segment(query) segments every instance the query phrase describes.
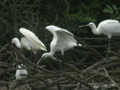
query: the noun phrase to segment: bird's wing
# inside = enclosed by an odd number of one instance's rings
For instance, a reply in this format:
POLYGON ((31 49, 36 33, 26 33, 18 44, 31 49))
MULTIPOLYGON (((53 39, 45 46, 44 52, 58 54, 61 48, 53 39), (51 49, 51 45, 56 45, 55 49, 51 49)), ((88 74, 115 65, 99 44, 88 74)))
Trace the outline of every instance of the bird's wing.
POLYGON ((108 27, 108 29, 110 25, 115 24, 119 24, 119 21, 118 20, 110 19, 106 19, 108 20, 104 20, 100 22, 97 28, 99 31, 100 32, 104 32, 102 30, 108 27))
POLYGON ((120 31, 120 23, 108 23, 110 24, 106 24, 105 27, 102 28, 107 31, 106 32, 106 33, 111 34, 119 35, 120 31))
POLYGON ((39 41, 41 40, 31 31, 25 28, 20 28, 19 31, 21 33, 31 42, 33 43, 31 44, 35 43, 33 44, 39 45, 37 46, 41 48, 41 49, 46 51, 47 50, 46 47, 42 42, 43 41, 39 41))
POLYGON ((57 51, 62 51, 60 52, 64 53, 64 51, 77 45, 77 41, 75 39, 73 34, 67 30, 62 28, 60 28, 56 26, 55 26, 54 30, 53 28, 51 29, 47 28, 49 32, 50 31, 53 35, 53 39, 51 43, 51 48, 55 49, 57 51))
POLYGON ((28 50, 31 50, 32 48, 31 44, 30 44, 29 40, 26 39, 28 38, 22 37, 21 39, 21 43, 22 47, 28 50))
POLYGON ((101 25, 103 25, 115 23, 119 23, 119 21, 117 20, 109 19, 107 20, 102 21, 98 24, 101 25))
POLYGON ((56 31, 57 39, 58 44, 57 42, 58 47, 59 46, 63 46, 61 47, 67 48, 67 46, 70 46, 76 44, 77 42, 75 39, 73 34, 65 30, 59 30, 61 31, 56 31))

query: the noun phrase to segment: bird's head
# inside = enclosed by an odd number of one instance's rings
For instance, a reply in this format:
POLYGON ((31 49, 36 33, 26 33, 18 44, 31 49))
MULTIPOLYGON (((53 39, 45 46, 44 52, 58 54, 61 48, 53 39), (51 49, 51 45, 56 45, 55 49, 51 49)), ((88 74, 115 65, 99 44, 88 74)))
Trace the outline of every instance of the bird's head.
POLYGON ((79 26, 79 28, 86 27, 91 27, 96 24, 92 23, 94 22, 92 22, 88 23, 89 24, 79 26))
POLYGON ((89 24, 81 26, 79 26, 80 28, 83 27, 87 26, 90 27, 90 28, 94 34, 99 35, 100 33, 97 29, 95 23, 94 22, 90 22, 89 24))
POLYGON ((25 37, 26 37, 26 34, 29 35, 31 34, 27 32, 29 32, 29 30, 23 27, 20 27, 19 30, 19 36, 20 38, 25 37))
POLYGON ((87 24, 87 26, 92 27, 95 25, 93 22, 89 22, 91 23, 87 24))
POLYGON ((20 65, 17 66, 18 69, 22 69, 22 66, 20 65))
POLYGON ((19 39, 16 37, 14 37, 11 41, 11 43, 15 45, 17 48, 21 48, 21 45, 19 39))
POLYGON ((57 31, 55 30, 60 30, 61 28, 57 26, 53 25, 49 25, 45 27, 45 29, 50 30, 57 31))
POLYGON ((50 53, 46 53, 42 54, 41 58, 53 57, 54 56, 50 53))
POLYGON ((23 64, 21 64, 17 65, 18 70, 19 69, 23 69, 27 67, 23 64))
POLYGON ((22 33, 26 33, 27 29, 23 27, 21 27, 20 29, 19 27, 19 32, 22 33))

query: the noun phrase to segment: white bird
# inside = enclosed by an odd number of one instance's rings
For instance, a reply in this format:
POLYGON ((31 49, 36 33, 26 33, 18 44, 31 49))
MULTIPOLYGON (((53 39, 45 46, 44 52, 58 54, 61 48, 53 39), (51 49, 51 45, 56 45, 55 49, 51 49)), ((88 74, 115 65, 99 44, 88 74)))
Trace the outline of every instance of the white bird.
POLYGON ((20 40, 16 37, 15 36, 12 40, 12 43, 16 45, 17 48, 25 48, 25 49, 33 51, 33 53, 36 53, 37 50, 40 50, 47 51, 46 47, 35 34, 31 31, 25 28, 21 28, 20 27, 19 32, 25 36, 20 39, 22 40, 20 40))
POLYGON ((28 72, 25 68, 21 67, 24 65, 18 65, 18 69, 17 69, 15 74, 16 80, 19 80, 27 78, 28 74, 28 72))
MULTIPOLYGON (((93 33, 93 34, 100 35, 98 34, 103 34, 107 36, 109 40, 108 41, 108 51, 110 51, 110 40, 112 37, 113 36, 120 36, 120 22, 118 20, 106 19, 108 20, 104 20, 99 23, 98 27, 96 27, 95 23, 91 22, 89 24, 83 26, 85 26, 89 26, 91 29, 93 33)), ((82 26, 80 26, 80 27, 84 27, 82 26)))
POLYGON ((17 48, 21 48, 21 44, 19 39, 17 37, 13 37, 15 38, 12 38, 11 42, 13 43, 11 44, 15 44, 17 48))
POLYGON ((50 25, 45 27, 49 32, 51 32, 53 35, 53 39, 50 44, 50 52, 46 53, 43 54, 42 57, 49 57, 47 56, 52 57, 54 57, 55 52, 56 52, 60 51, 62 55, 64 55, 64 51, 65 51, 72 48, 76 46, 83 46, 81 44, 77 44, 77 40, 75 39, 73 34, 67 30, 63 28, 57 27, 59 26, 50 25))

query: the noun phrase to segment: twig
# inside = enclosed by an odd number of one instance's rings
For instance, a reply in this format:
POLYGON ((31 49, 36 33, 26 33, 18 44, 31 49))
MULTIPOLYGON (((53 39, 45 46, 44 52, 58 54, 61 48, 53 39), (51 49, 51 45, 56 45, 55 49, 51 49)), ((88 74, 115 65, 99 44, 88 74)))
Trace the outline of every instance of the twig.
POLYGON ((120 90, 119 84, 116 83, 109 74, 106 68, 104 66, 103 69, 105 73, 105 74, 115 86, 117 86, 119 90, 120 90))
POLYGON ((105 58, 103 59, 98 62, 94 64, 93 64, 82 71, 82 73, 84 73, 88 72, 88 71, 100 66, 100 65, 111 62, 111 61, 115 61, 110 59, 108 60, 105 59, 105 58))
POLYGON ((0 54, 4 49, 6 49, 7 46, 9 46, 9 43, 5 44, 0 50, 0 54))
POLYGON ((86 82, 78 79, 79 78, 74 77, 69 74, 64 73, 63 76, 64 76, 68 78, 76 81, 88 87, 90 90, 94 90, 94 88, 86 82))

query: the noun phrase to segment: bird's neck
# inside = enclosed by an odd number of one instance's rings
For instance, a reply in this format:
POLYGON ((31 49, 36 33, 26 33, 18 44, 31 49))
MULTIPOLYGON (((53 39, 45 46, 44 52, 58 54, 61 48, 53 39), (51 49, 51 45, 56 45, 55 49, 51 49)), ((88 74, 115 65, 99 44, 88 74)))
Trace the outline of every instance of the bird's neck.
POLYGON ((51 51, 49 53, 52 57, 55 53, 56 52, 51 51))
POLYGON ((95 24, 90 27, 91 28, 93 33, 97 35, 101 34, 100 33, 95 24))
POLYGON ((41 56, 44 57, 51 57, 55 54, 54 53, 50 51, 50 52, 45 53, 41 56))

